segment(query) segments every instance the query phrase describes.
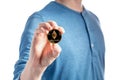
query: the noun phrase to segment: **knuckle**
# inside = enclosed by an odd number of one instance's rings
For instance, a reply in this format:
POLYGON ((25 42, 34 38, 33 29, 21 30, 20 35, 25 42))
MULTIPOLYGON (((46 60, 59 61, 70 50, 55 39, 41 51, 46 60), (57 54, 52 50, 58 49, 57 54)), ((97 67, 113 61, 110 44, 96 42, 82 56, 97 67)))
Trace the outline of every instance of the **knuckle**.
POLYGON ((54 21, 48 21, 48 23, 52 26, 57 26, 57 23, 54 21))
POLYGON ((54 21, 51 21, 52 24, 58 24, 54 21))

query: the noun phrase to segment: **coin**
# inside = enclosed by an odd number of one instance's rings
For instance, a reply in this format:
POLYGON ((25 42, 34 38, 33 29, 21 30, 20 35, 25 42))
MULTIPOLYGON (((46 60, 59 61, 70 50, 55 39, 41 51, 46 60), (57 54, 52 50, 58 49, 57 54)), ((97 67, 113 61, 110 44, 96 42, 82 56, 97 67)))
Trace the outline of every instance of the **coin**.
POLYGON ((58 31, 60 30, 54 29, 52 30, 50 30, 47 36, 48 40, 52 43, 58 43, 61 39, 62 37, 60 32, 58 31))

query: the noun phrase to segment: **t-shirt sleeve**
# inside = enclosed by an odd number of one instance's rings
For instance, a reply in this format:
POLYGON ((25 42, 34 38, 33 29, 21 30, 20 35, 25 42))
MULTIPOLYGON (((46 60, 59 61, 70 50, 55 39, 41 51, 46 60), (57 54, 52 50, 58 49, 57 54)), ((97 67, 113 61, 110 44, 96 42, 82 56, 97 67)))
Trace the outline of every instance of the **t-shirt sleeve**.
POLYGON ((35 29, 36 29, 41 22, 43 22, 43 19, 41 15, 35 13, 33 14, 29 17, 27 21, 23 32, 21 38, 21 40, 19 48, 19 58, 15 64, 14 67, 14 74, 13 72, 14 76, 13 80, 21 80, 19 79, 21 74, 21 73, 23 70, 29 57, 31 44, 35 29))

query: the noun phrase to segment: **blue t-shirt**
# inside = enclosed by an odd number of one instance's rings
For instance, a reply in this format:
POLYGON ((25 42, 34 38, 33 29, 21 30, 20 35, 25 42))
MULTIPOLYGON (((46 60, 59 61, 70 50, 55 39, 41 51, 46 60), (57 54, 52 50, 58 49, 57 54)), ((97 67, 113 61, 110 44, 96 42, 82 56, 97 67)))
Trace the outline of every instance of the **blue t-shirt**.
POLYGON ((62 51, 59 57, 47 68, 42 77, 42 80, 104 80, 104 73, 105 57, 105 49, 104 40, 102 32, 100 28, 100 24, 98 18, 91 12, 85 9, 80 13, 70 9, 54 1, 53 1, 50 3, 40 11, 36 12, 30 16, 26 24, 23 34, 22 33, 20 48, 19 53, 19 60, 16 62, 15 67, 14 76, 14 80, 19 80, 19 77, 24 68, 29 57, 30 52, 30 48, 33 35, 35 30, 41 22, 45 22, 51 20, 56 21, 58 25, 63 27, 65 30, 65 34, 63 34, 62 39, 59 44, 61 46, 62 50, 62 51))

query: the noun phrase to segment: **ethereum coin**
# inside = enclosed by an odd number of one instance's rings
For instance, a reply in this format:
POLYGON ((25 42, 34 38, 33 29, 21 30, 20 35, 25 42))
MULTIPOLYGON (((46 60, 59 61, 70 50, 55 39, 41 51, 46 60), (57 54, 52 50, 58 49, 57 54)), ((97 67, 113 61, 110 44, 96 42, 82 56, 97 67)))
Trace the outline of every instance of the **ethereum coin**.
POLYGON ((52 29, 54 30, 50 30, 47 36, 48 40, 52 43, 58 43, 61 39, 62 38, 61 33, 56 29, 52 29))

